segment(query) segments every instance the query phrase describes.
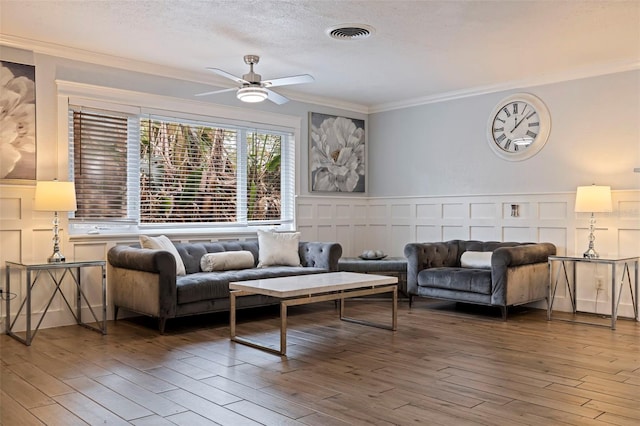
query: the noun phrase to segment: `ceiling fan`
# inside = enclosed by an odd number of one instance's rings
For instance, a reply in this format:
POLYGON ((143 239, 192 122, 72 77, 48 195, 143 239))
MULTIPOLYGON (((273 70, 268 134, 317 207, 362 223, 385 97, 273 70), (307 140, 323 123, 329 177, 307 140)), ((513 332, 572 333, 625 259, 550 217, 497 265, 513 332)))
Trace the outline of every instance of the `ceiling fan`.
POLYGON ((254 73, 253 66, 259 62, 259 55, 244 55, 244 62, 250 66, 249 72, 240 78, 220 69, 216 68, 206 67, 210 70, 219 75, 232 80, 239 84, 240 87, 213 91, 196 94, 195 96, 204 96, 237 90, 237 97, 240 101, 253 103, 261 102, 267 99, 279 105, 288 102, 287 98, 269 89, 273 87, 311 82, 315 80, 311 75, 307 74, 285 77, 261 81, 261 75, 254 73))

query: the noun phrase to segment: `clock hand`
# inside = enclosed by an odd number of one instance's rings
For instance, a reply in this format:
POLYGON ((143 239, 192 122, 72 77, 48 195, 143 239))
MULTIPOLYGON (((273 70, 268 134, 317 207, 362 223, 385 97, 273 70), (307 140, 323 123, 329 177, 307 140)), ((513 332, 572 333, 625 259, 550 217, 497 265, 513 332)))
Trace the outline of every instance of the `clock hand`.
POLYGON ((512 133, 522 122, 526 118, 526 114, 525 113, 527 109, 528 105, 526 103, 523 110, 522 110, 521 116, 522 114, 522 120, 519 121, 521 122, 517 122, 517 117, 516 120, 516 124, 514 128, 512 129, 512 133))
POLYGON ((516 122, 516 124, 514 128, 513 127, 512 132, 524 121, 526 117, 524 115, 521 120, 518 122, 516 122))

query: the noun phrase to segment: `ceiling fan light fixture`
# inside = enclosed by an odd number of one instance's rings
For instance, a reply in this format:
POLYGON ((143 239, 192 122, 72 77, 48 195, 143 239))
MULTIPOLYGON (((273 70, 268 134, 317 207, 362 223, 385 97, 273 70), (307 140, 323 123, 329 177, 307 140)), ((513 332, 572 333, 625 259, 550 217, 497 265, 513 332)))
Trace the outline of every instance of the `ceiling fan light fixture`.
POLYGON ((241 101, 249 103, 256 103, 264 101, 268 98, 268 94, 267 90, 261 87, 244 87, 237 90, 237 98, 241 101))

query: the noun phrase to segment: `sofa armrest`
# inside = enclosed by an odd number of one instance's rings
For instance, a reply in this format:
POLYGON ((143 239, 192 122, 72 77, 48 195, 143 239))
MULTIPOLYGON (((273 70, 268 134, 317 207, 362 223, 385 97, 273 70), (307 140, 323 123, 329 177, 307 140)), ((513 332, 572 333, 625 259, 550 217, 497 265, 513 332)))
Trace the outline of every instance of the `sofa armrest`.
POLYGON ((516 277, 519 282, 527 282, 533 285, 541 285, 548 282, 548 275, 547 268, 548 256, 556 254, 556 246, 550 243, 534 243, 510 247, 499 247, 494 250, 491 258, 492 288, 492 304, 503 306, 509 303, 509 295, 507 294, 509 287, 509 277, 516 277), (538 265, 533 268, 532 265, 538 265))
POLYGON ((138 312, 159 317, 161 320, 175 316, 177 299, 176 276, 176 261, 169 251, 145 249, 121 245, 113 246, 108 252, 107 256, 111 277, 114 281, 110 286, 114 292, 114 305, 138 312))
POLYGON ((407 260, 407 290, 408 294, 416 294, 418 286, 417 279, 418 274, 421 270, 426 268, 426 251, 424 248, 424 244, 420 243, 410 243, 405 245, 404 250, 404 255, 407 260))
POLYGON ((338 262, 342 254, 342 246, 338 243, 312 242, 299 242, 299 254, 302 266, 322 268, 332 272, 338 271, 338 262))
POLYGON ((109 250, 107 256, 108 262, 114 267, 163 274, 173 276, 174 282, 176 275, 176 268, 175 259, 170 252, 162 250, 153 250, 121 245, 117 245, 109 250))
POLYGON ((545 264, 548 260, 548 256, 555 255, 556 251, 555 245, 548 243, 535 243, 510 247, 499 247, 494 250, 491 259, 492 269, 507 267, 513 267, 517 266, 544 262, 545 264))

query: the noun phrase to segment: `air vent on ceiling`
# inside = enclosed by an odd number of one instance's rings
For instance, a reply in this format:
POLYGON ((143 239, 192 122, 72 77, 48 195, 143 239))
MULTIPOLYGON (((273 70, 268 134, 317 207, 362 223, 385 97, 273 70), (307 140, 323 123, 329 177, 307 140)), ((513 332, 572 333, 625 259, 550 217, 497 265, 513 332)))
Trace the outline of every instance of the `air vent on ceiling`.
POLYGON ((348 40, 363 39, 368 37, 374 32, 373 28, 367 25, 359 24, 341 24, 343 25, 334 26, 327 29, 326 32, 330 37, 339 40, 348 40))

